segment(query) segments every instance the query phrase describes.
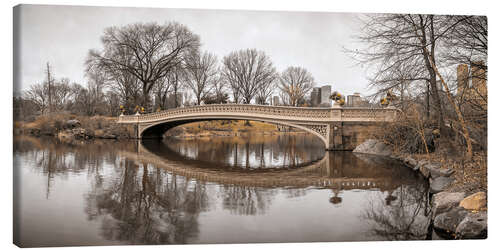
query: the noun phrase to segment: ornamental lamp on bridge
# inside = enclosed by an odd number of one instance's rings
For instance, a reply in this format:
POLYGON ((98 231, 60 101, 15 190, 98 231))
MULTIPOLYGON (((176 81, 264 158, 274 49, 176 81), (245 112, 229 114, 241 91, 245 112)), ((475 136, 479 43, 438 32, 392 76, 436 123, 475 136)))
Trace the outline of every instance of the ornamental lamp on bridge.
POLYGON ((135 115, 138 115, 136 116, 140 115, 140 108, 137 104, 136 107, 134 109, 135 113, 136 111, 135 115))
POLYGON ((386 107, 390 106, 390 104, 394 101, 396 96, 389 90, 388 92, 387 90, 386 96, 380 100, 380 104, 384 107, 386 107))
POLYGON ((339 92, 337 91, 335 91, 331 94, 330 99, 334 101, 334 107, 340 107, 345 105, 345 99, 343 95, 339 92))
POLYGON ((380 103, 383 107, 387 107, 389 104, 389 100, 386 98, 381 98, 380 103))

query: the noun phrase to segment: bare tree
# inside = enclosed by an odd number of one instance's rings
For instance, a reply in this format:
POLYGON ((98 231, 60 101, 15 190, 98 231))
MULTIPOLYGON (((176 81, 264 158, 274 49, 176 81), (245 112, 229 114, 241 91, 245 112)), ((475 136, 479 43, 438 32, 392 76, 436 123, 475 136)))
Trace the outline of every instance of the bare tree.
POLYGON ((121 27, 110 27, 105 30, 101 40, 104 47, 103 51, 90 50, 88 59, 86 63, 88 67, 98 66, 108 72, 120 71, 129 73, 136 77, 141 83, 143 98, 142 104, 147 107, 149 104, 149 95, 150 91, 157 82, 168 74, 169 71, 182 63, 185 56, 193 50, 197 50, 200 44, 198 36, 194 34, 185 26, 174 22, 163 25, 159 25, 155 23, 150 23, 146 24, 140 23, 133 24, 121 27))
POLYGON ((104 104, 105 106, 105 98, 104 89, 106 85, 106 79, 104 75, 99 71, 88 71, 86 75, 88 79, 86 88, 88 92, 87 98, 88 98, 87 102, 88 108, 87 112, 89 116, 90 115, 103 114, 105 109, 104 104))
POLYGON ((233 97, 235 102, 239 102, 240 97, 245 104, 249 104, 263 86, 271 84, 277 77, 276 71, 269 57, 264 52, 253 49, 247 49, 229 53, 231 54, 224 57, 223 62, 224 66, 223 71, 224 76, 230 84, 233 92, 233 97))
MULTIPOLYGON (((473 122, 481 121, 482 123, 486 123, 487 113, 487 95, 486 86, 488 65, 487 62, 488 36, 487 27, 487 18, 484 16, 472 16, 462 21, 452 29, 445 41, 446 48, 444 55, 444 59, 448 66, 455 68, 466 66, 466 75, 462 75, 462 80, 457 75, 458 103, 460 107, 469 110, 464 110, 466 116, 473 122), (469 85, 469 81, 473 83, 469 85)), ((460 16, 454 17, 454 19, 460 19, 460 16)))
POLYGON ((72 98, 72 94, 70 86, 70 80, 67 78, 61 78, 57 83, 53 83, 51 88, 52 94, 52 109, 53 111, 57 111, 64 110, 65 109, 72 98))
POLYGON ((168 77, 165 77, 158 81, 158 82, 154 88, 155 102, 156 109, 157 108, 162 109, 166 109, 167 107, 167 98, 169 93, 171 93, 172 85, 172 84, 168 77))
POLYGON ((187 57, 185 74, 186 78, 186 85, 192 90, 195 97, 198 105, 202 104, 201 103, 202 99, 204 99, 211 90, 215 81, 217 80, 217 60, 216 56, 212 54, 207 52, 201 53, 195 51, 187 57))
POLYGON ((42 84, 32 84, 27 91, 24 92, 25 99, 32 101, 35 104, 37 108, 42 114, 45 113, 48 107, 48 89, 46 85, 42 84))
POLYGON ((47 77, 46 82, 48 86, 47 85, 48 95, 48 109, 49 113, 53 111, 52 108, 52 101, 53 89, 52 91, 53 78, 51 72, 51 68, 49 63, 47 61, 46 66, 46 71, 47 77))
POLYGON ((182 67, 178 66, 173 68, 172 71, 167 74, 167 80, 171 83, 172 87, 172 92, 174 99, 174 107, 179 107, 183 104, 178 102, 179 101, 177 97, 181 94, 181 91, 185 88, 184 83, 182 79, 185 73, 184 69, 182 67))
POLYGON ((373 14, 366 17, 362 35, 358 37, 359 41, 367 45, 364 49, 351 51, 355 58, 364 63, 376 65, 376 69, 370 84, 378 88, 380 94, 409 83, 418 84, 423 82, 425 86, 429 86, 430 95, 433 101, 433 108, 438 116, 436 120, 441 136, 441 141, 445 143, 443 147, 449 147, 450 135, 450 130, 445 124, 445 117, 442 98, 440 94, 440 88, 442 80, 437 71, 438 58, 439 52, 444 50, 442 42, 456 25, 469 17, 452 18, 447 16, 396 14, 373 14))
POLYGON ((105 77, 106 86, 110 87, 112 91, 116 93, 119 97, 121 101, 119 105, 123 105, 125 110, 128 112, 133 112, 134 108, 142 103, 142 93, 140 81, 132 74, 126 71, 115 71, 109 72, 99 67, 95 67, 91 70, 96 71, 100 71, 100 74, 105 77))
POLYGON ((110 115, 112 116, 116 116, 120 114, 120 108, 119 108, 121 100, 119 94, 113 91, 108 91, 104 94, 104 98, 105 108, 106 108, 105 113, 110 115))
POLYGON ((279 81, 279 88, 281 91, 281 96, 284 103, 293 106, 297 106, 300 100, 304 99, 305 95, 311 90, 314 85, 314 79, 311 73, 305 69, 301 67, 288 67, 281 75, 279 81))
POLYGON ((69 83, 69 79, 65 78, 56 81, 51 78, 51 85, 47 82, 36 84, 31 85, 29 89, 24 92, 24 98, 30 101, 37 106, 37 109, 42 113, 47 113, 47 112, 64 110, 72 98, 72 92, 69 83))
POLYGON ((258 89, 256 97, 256 103, 259 104, 263 105, 268 104, 268 99, 270 103, 271 101, 270 99, 276 87, 276 81, 273 81, 268 84, 264 84, 261 88, 258 89))
POLYGON ((487 64, 483 62, 487 62, 488 40, 488 28, 486 16, 469 16, 465 18, 462 16, 452 16, 452 20, 458 24, 453 26, 444 41, 447 49, 444 55, 444 57, 450 65, 462 64, 466 64, 481 70, 487 71, 487 64))
POLYGON ((227 92, 228 85, 229 85, 226 79, 222 76, 221 71, 223 70, 219 69, 218 68, 218 73, 219 73, 216 79, 213 83, 212 89, 214 94, 214 99, 219 103, 225 103, 229 97, 228 93, 227 92))
POLYGON ((88 90, 81 85, 76 83, 72 85, 71 84, 71 89, 73 98, 73 102, 69 108, 72 112, 83 115, 88 115, 91 113, 90 108, 90 95, 88 90))

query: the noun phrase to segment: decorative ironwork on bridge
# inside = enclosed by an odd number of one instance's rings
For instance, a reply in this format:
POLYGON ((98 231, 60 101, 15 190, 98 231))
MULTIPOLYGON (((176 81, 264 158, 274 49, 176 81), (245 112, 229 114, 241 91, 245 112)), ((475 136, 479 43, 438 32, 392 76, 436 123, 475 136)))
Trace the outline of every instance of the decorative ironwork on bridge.
POLYGON ((239 104, 213 104, 199 106, 185 107, 166 110, 154 113, 135 115, 121 115, 118 119, 118 123, 127 124, 133 124, 137 126, 137 138, 145 138, 160 135, 170 128, 178 125, 195 121, 228 119, 237 120, 252 120, 266 122, 294 127, 310 132, 323 140, 327 149, 335 149, 337 144, 342 145, 343 141, 335 142, 335 136, 339 134, 343 136, 342 128, 346 125, 351 124, 371 124, 385 122, 393 122, 397 115, 398 110, 390 107, 384 108, 365 108, 361 107, 353 108, 349 107, 317 108, 239 104))

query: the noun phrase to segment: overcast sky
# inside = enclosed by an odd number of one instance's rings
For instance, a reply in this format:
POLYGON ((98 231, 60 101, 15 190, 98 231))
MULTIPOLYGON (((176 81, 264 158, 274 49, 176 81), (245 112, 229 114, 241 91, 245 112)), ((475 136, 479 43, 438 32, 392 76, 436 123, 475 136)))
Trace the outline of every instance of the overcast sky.
POLYGON ((26 90, 31 84, 43 81, 46 61, 51 63, 56 78, 67 77, 73 82, 85 84, 86 80, 84 74, 84 62, 89 50, 93 48, 102 49, 100 38, 105 28, 111 26, 119 26, 139 22, 156 22, 161 24, 171 21, 176 21, 187 26, 201 38, 202 50, 216 54, 219 60, 232 51, 249 48, 254 48, 264 51, 272 60, 278 71, 282 71, 289 66, 302 66, 312 73, 318 87, 327 84, 332 85, 332 90, 338 90, 345 94, 356 92, 366 94, 371 92, 366 88, 367 84, 365 69, 355 64, 342 50, 343 46, 353 48, 354 36, 359 30, 360 25, 356 14, 340 13, 248 11, 234 11, 179 9, 131 8, 64 6, 22 5, 20 9, 20 41, 16 41, 20 46, 20 89, 26 90))

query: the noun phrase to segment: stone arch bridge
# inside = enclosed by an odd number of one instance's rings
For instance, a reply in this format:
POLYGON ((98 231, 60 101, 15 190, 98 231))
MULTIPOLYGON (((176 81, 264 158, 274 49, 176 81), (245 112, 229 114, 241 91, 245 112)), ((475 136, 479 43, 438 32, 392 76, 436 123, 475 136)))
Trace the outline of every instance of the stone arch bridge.
POLYGON ((392 122, 396 117, 398 110, 394 108, 343 108, 339 107, 327 108, 316 108, 294 107, 259 105, 239 104, 214 104, 198 106, 176 108, 153 113, 137 115, 120 115, 117 123, 124 124, 129 124, 134 126, 136 139, 149 138, 159 138, 169 129, 183 124, 200 121, 217 120, 250 120, 294 127, 309 132, 322 140, 327 150, 351 150, 368 138, 373 130, 387 122, 392 122))

